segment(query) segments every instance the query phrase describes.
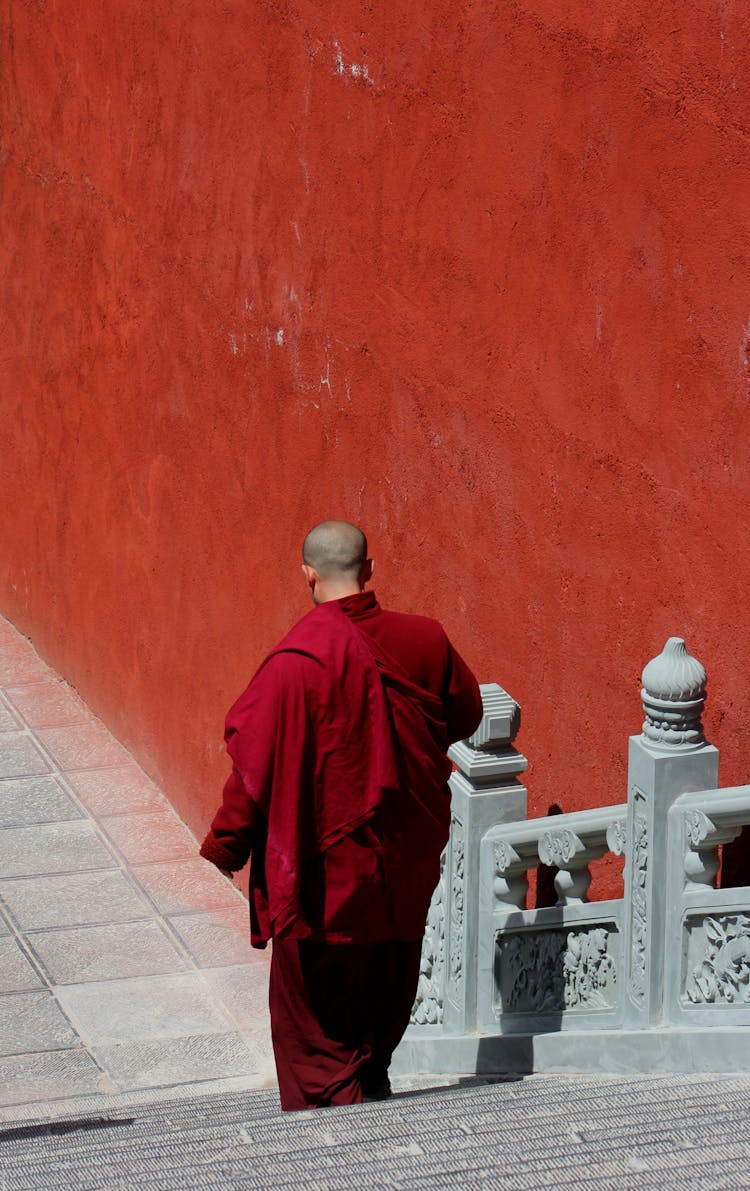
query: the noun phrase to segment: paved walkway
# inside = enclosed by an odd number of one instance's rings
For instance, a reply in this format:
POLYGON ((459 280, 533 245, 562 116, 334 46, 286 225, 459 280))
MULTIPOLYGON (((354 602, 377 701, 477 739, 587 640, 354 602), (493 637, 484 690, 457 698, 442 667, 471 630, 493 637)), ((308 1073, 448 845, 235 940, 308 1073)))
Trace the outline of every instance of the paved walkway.
POLYGON ((197 855, 197 843, 158 790, 72 690, 38 658, 31 645, 0 617, 0 1121, 73 1107, 85 1097, 104 1093, 113 1102, 214 1089, 267 1086, 274 1078, 267 1019, 267 956, 249 948, 246 902, 227 880, 197 855))

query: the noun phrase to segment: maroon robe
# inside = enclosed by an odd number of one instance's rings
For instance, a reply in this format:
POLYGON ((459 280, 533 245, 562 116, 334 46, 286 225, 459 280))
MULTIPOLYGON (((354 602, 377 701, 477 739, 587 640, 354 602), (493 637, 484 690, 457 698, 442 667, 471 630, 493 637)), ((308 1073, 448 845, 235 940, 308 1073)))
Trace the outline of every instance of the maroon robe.
MULTIPOLYGON (((319 1023, 321 952, 287 946, 298 943, 349 945, 358 972, 371 966, 369 947, 410 943, 405 989, 394 993, 402 1032, 403 1007, 416 988, 415 945, 421 938, 450 824, 448 743, 471 734, 482 715, 481 697, 474 677, 435 620, 381 610, 372 592, 320 604, 297 624, 268 657, 227 716, 226 739, 234 767, 201 854, 230 872, 242 867, 253 852, 250 887, 252 943, 262 948, 273 937, 285 975, 272 972, 272 1015, 289 1025, 280 993, 315 953, 315 970, 293 994, 302 1031, 297 1051, 302 1053, 319 1023), (300 997, 307 1003, 307 1027, 300 1017, 300 997)), ((315 1044, 312 1066, 324 1071, 318 1083, 329 1091, 314 1090, 303 1078, 285 1098, 277 1029, 273 1031, 284 1108, 360 1099, 356 1084, 338 1079, 341 1045, 349 1056, 345 1068, 354 1071, 371 1060, 374 1047, 389 1059, 393 1043, 363 1046, 338 1039, 325 1060, 321 1041, 315 1044)))

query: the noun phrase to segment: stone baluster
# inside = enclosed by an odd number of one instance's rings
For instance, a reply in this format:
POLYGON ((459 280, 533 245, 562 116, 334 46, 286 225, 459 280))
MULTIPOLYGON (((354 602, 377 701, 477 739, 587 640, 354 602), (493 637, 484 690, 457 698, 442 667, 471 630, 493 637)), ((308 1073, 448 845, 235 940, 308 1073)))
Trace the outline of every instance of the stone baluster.
POLYGON ((493 856, 495 872, 493 882, 494 908, 512 911, 525 909, 529 883, 527 872, 529 866, 532 862, 530 857, 520 855, 507 841, 497 841, 493 846, 493 856))
POLYGON ((718 848, 720 844, 731 842, 740 834, 741 826, 732 824, 718 827, 707 814, 697 809, 685 813, 685 851, 684 856, 685 890, 707 889, 714 888, 720 864, 718 848))
MULTIPOLYGON (((480 843, 488 828, 497 824, 526 819, 526 790, 516 779, 527 768, 528 762, 512 745, 520 726, 520 707, 498 684, 486 684, 481 687, 484 710, 483 719, 473 736, 452 746, 448 754, 457 767, 450 779, 452 799, 452 826, 446 862, 445 989, 442 1018, 444 1031, 462 1033, 475 1028, 477 993, 480 843)), ((522 882, 508 883, 508 896, 523 896, 522 882)))
POLYGON ((554 885, 558 895, 557 906, 585 903, 592 878, 588 864, 604 855, 608 848, 606 843, 594 845, 585 843, 572 831, 568 829, 559 830, 551 829, 544 832, 539 839, 538 852, 539 858, 545 865, 557 867, 558 871, 554 880, 554 885))
POLYGON ((715 788, 718 781, 718 751, 704 740, 701 717, 705 701, 706 674, 702 665, 688 653, 683 639, 673 637, 643 671, 641 694, 645 716, 641 735, 629 738, 627 841, 625 878, 626 924, 627 1017, 629 1024, 643 1026, 661 1023, 664 1015, 664 956, 666 947, 674 947, 675 940, 666 938, 667 915, 666 906, 668 847, 667 818, 670 806, 679 795, 689 791, 715 788))

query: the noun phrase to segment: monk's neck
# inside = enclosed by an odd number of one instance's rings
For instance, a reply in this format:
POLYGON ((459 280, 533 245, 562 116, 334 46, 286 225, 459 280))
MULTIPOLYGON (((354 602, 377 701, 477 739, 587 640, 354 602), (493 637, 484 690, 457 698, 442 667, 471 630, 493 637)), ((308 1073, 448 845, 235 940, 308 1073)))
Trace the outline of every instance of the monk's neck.
POLYGON ((314 596, 314 603, 320 604, 347 598, 351 596, 360 594, 364 589, 358 584, 331 585, 320 583, 316 584, 314 596))

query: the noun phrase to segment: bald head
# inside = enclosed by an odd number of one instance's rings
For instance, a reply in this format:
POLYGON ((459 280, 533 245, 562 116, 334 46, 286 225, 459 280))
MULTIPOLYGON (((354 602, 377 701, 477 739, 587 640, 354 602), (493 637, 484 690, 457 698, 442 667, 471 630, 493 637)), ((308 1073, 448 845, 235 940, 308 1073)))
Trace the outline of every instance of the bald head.
POLYGON ((363 532, 353 524, 343 521, 330 520, 319 524, 308 533, 303 544, 303 559, 305 564, 313 569, 322 580, 334 583, 347 580, 356 581, 367 561, 367 540, 363 532))

